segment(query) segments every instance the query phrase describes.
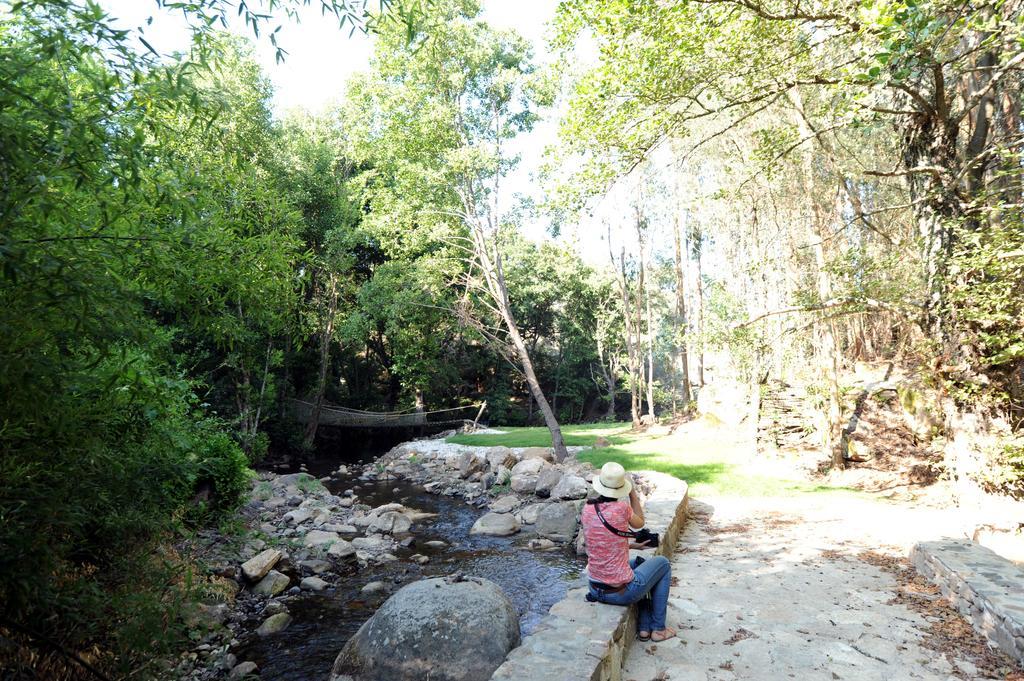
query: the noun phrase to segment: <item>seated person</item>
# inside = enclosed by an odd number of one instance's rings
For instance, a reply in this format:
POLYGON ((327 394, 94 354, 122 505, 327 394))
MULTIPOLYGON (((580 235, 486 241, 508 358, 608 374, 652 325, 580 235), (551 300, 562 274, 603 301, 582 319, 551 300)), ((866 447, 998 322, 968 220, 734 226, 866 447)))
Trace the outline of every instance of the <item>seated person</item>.
POLYGON ((638 602, 638 640, 664 641, 676 635, 676 631, 666 625, 667 603, 670 585, 670 563, 664 556, 658 556, 645 560, 641 558, 629 559, 629 548, 643 548, 645 544, 630 544, 630 530, 644 527, 643 509, 630 479, 621 465, 614 462, 607 462, 591 484, 599 496, 588 501, 581 515, 582 530, 585 536, 590 584, 589 600, 615 605, 629 605, 638 602))

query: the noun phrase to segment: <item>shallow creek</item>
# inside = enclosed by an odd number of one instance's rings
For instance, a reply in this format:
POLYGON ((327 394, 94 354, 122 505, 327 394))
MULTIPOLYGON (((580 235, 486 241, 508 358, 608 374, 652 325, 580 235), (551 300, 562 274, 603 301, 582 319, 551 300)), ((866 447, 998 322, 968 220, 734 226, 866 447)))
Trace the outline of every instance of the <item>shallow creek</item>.
POLYGON ((400 586, 421 578, 447 575, 455 571, 488 579, 500 585, 518 610, 523 637, 530 633, 552 605, 561 599, 579 576, 584 563, 568 551, 532 552, 521 547, 526 538, 468 536, 469 529, 483 512, 460 499, 426 493, 421 487, 401 480, 364 481, 354 478, 336 478, 325 484, 332 493, 340 495, 347 489, 353 489, 360 502, 374 507, 394 501, 415 509, 438 515, 418 522, 412 528, 413 545, 396 551, 399 561, 383 565, 370 565, 339 577, 333 591, 302 596, 287 603, 294 620, 285 631, 262 640, 254 640, 241 651, 238 658, 258 663, 263 681, 326 681, 334 659, 345 643, 372 614, 400 586), (387 592, 362 594, 361 587, 376 580, 389 584, 387 592), (430 557, 430 562, 421 566, 407 559, 416 552, 430 557), (436 550, 424 544, 435 539, 449 544, 436 550))

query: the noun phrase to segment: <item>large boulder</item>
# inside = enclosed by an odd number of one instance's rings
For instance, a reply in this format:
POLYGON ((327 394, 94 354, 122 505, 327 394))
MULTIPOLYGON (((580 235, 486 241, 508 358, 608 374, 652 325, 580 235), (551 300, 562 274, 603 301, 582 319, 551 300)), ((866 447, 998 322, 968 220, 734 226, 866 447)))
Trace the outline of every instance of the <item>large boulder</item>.
POLYGON ((550 495, 552 498, 573 500, 586 498, 588 491, 588 486, 586 481, 581 477, 569 474, 562 477, 556 486, 551 490, 550 495))
POLYGON ((536 524, 540 511, 548 504, 544 503, 535 503, 527 506, 520 510, 516 515, 521 522, 525 524, 536 524))
POLYGON ((461 478, 468 478, 475 473, 484 471, 488 466, 486 458, 471 451, 467 451, 460 455, 459 460, 459 473, 461 478))
POLYGON ((510 487, 512 491, 522 494, 533 494, 535 490, 537 481, 537 475, 513 475, 510 480, 510 487))
POLYGON ((411 529, 412 521, 404 514, 397 511, 388 511, 374 517, 368 526, 368 531, 372 533, 391 534, 399 534, 407 532, 411 529))
POLYGON ((537 518, 535 531, 542 537, 563 542, 571 541, 576 535, 578 514, 577 504, 572 502, 551 503, 542 508, 537 518))
POLYGON ((525 459, 515 465, 511 470, 511 474, 513 477, 519 475, 537 475, 545 466, 545 461, 541 459, 525 459))
POLYGON ((502 446, 490 448, 486 455, 488 464, 491 470, 497 472, 501 466, 510 469, 518 462, 517 458, 509 448, 502 446))
POLYGON ((538 475, 535 490, 536 495, 542 497, 547 497, 551 495, 553 490, 559 483, 564 475, 557 467, 550 467, 541 471, 538 475))
POLYGON ((522 460, 539 459, 548 462, 553 462, 554 458, 553 453, 551 448, 532 447, 525 449, 522 453, 522 460))
POLYGON ((500 513, 492 512, 484 515, 479 518, 470 529, 469 534, 474 535, 479 534, 497 536, 506 536, 517 533, 521 527, 515 516, 509 513, 500 513))
POLYGON ((346 644, 336 659, 332 670, 331 681, 340 681, 348 675, 359 681, 409 681, 429 678, 433 681, 486 681, 520 640, 519 619, 513 604, 497 585, 485 579, 452 577, 422 580, 407 585, 391 596, 346 644))

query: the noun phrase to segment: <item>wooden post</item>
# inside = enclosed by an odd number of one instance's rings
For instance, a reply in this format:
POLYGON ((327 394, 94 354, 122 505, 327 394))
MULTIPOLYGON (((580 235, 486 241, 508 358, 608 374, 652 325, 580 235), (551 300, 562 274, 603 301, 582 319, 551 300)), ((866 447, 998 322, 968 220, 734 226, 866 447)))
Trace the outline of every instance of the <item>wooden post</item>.
POLYGON ((487 405, 486 399, 481 405, 475 418, 473 421, 472 428, 475 432, 478 422, 482 415, 487 405))

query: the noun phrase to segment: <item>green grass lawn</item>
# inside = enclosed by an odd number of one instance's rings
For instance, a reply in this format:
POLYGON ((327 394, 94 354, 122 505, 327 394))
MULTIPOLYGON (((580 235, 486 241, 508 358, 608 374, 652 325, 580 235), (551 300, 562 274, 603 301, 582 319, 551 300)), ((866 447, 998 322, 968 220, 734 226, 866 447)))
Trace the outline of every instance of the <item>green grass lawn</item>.
MULTIPOLYGON (((725 438, 715 438, 712 431, 703 431, 703 436, 660 436, 631 432, 629 424, 603 424, 563 426, 563 435, 568 446, 591 446, 598 437, 605 437, 612 446, 582 452, 578 458, 599 467, 608 461, 618 461, 628 470, 654 470, 669 474, 686 481, 690 486, 691 494, 697 497, 716 495, 752 496, 788 496, 810 493, 834 493, 861 494, 853 489, 815 484, 802 479, 750 473, 742 458, 747 455, 741 452, 725 438)), ((448 438, 449 442, 473 446, 550 447, 551 441, 548 429, 541 427, 500 427, 506 433, 498 435, 476 434, 459 434, 448 438)))

